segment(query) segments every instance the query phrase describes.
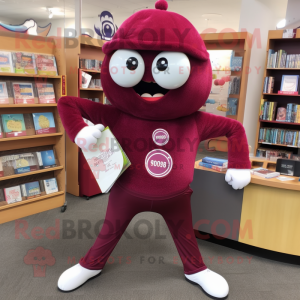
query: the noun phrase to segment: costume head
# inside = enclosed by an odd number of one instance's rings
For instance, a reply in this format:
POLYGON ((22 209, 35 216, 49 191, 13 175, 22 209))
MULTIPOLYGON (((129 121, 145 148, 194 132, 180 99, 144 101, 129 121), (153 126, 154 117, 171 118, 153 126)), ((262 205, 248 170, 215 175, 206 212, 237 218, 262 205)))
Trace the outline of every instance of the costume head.
POLYGON ((189 21, 179 14, 167 11, 168 3, 164 0, 158 0, 155 5, 156 9, 141 10, 130 17, 121 25, 111 41, 104 44, 103 51, 106 55, 103 62, 101 79, 104 91, 111 103, 119 109, 136 117, 153 120, 167 120, 189 115, 199 109, 206 101, 210 92, 212 80, 212 74, 209 56, 204 43, 196 29, 189 21))

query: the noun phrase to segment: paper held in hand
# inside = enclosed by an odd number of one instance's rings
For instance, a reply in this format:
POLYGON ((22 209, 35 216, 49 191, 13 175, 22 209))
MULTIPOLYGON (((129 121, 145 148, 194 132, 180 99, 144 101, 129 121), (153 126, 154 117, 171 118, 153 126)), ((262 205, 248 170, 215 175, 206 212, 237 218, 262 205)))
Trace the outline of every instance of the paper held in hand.
POLYGON ((97 140, 97 144, 95 144, 89 148, 83 148, 82 151, 95 178, 99 186, 102 193, 108 193, 111 188, 116 181, 122 174, 131 164, 127 156, 118 142, 108 127, 106 127, 102 133, 100 138, 97 140))

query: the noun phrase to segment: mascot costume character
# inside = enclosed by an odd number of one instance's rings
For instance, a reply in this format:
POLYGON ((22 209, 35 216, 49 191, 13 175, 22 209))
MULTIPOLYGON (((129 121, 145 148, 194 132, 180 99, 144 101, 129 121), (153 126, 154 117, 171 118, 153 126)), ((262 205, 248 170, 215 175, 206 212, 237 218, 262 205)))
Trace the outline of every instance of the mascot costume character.
POLYGON ((105 105, 74 97, 62 97, 58 103, 59 112, 67 134, 79 147, 87 149, 96 142, 105 126, 109 127, 129 158, 132 164, 117 181, 111 189, 104 224, 97 239, 92 247, 78 264, 65 271, 58 280, 58 289, 64 292, 73 291, 89 280, 101 274, 107 260, 133 217, 140 212, 151 211, 162 215, 171 233, 183 264, 185 277, 190 283, 199 285, 207 295, 220 299, 227 297, 229 290, 227 282, 222 276, 208 269, 202 261, 193 229, 190 199, 192 192, 189 186, 193 178, 195 158, 200 141, 219 136, 226 136, 228 140, 228 170, 224 179, 235 189, 243 189, 250 181, 250 164, 247 140, 243 126, 235 120, 199 111, 206 101, 210 92, 212 83, 212 71, 208 53, 200 35, 191 23, 181 15, 167 11, 168 5, 165 0, 158 0, 154 9, 140 10, 123 22, 111 41, 104 43, 103 51, 106 55, 103 62, 101 78, 104 91, 112 105, 105 105), (96 125, 88 127, 82 118, 88 119, 96 125), (115 229, 105 226, 105 222, 119 225, 115 229))

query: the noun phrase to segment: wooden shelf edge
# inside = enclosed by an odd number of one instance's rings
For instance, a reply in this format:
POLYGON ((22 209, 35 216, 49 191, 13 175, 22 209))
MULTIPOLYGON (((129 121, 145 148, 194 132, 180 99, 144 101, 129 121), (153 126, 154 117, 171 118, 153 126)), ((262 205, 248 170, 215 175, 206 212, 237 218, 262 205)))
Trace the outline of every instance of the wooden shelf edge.
POLYGON ((57 75, 51 76, 45 75, 29 74, 22 74, 14 73, 0 72, 0 76, 18 77, 22 77, 35 78, 42 78, 57 79, 61 79, 61 75, 57 75))
POLYGON ((267 70, 298 70, 299 72, 300 69, 298 68, 267 68, 267 70))
POLYGON ((101 73, 101 71, 94 70, 84 69, 80 69, 81 71, 93 73, 101 73))
POLYGON ((295 97, 299 97, 300 95, 288 95, 284 94, 270 93, 263 93, 263 95, 269 95, 276 96, 280 96, 295 97))
POLYGON ((91 88, 80 88, 80 90, 84 90, 97 91, 103 91, 103 89, 91 88))
POLYGON ((264 120, 259 120, 260 122, 271 123, 281 124, 292 125, 300 125, 300 123, 285 122, 276 121, 264 120))
POLYGON ((20 140, 28 139, 41 138, 50 137, 59 136, 63 136, 63 133, 54 133, 52 134, 44 134, 38 135, 24 136, 8 138, 2 138, 0 139, 0 143, 3 142, 15 141, 20 140))
POLYGON ((0 181, 2 181, 16 178, 28 176, 52 171, 61 170, 65 167, 62 166, 59 166, 51 168, 37 170, 35 171, 19 174, 17 174, 9 176, 0 177, 0 181))
POLYGON ((258 144, 262 144, 275 146, 279 146, 291 148, 295 148, 299 149, 300 147, 293 146, 280 144, 275 144, 264 142, 258 142, 258 144))
POLYGON ((56 107, 57 105, 57 103, 53 104, 55 103, 47 104, 41 104, 38 103, 34 104, 0 104, 0 108, 21 108, 30 107, 28 108, 37 107, 56 107))
POLYGON ((3 210, 9 209, 22 205, 24 205, 46 199, 55 197, 61 195, 62 195, 66 192, 62 191, 57 192, 39 197, 34 198, 29 200, 25 200, 11 204, 7 204, 7 205, 0 206, 0 211, 3 210))

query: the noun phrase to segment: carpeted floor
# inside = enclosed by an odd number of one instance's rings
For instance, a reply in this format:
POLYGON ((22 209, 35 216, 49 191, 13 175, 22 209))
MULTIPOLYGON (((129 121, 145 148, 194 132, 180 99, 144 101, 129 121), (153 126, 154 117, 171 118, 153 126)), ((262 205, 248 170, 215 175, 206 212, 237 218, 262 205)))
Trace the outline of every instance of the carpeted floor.
MULTIPOLYGON (((105 214, 108 198, 107 194, 91 198, 89 201, 67 194, 68 208, 65 214, 56 209, 25 218, 21 221, 7 223, 0 226, 1 243, 0 248, 0 299, 6 300, 69 299, 103 299, 108 300, 121 299, 171 299, 208 299, 198 287, 190 284, 184 280, 182 265, 170 234, 164 221, 160 215, 147 212, 138 214, 132 221, 113 253, 101 276, 91 281, 73 293, 65 294, 58 291, 56 287, 57 281, 61 273, 79 260, 93 244, 100 226, 105 214), (50 238, 56 233, 50 228, 56 226, 58 239, 50 238), (46 268, 36 268, 43 263, 47 264, 46 268), (42 253, 38 248, 42 247, 42 253)), ((241 300, 280 300, 284 299, 295 300, 300 300, 300 272, 298 266, 275 262, 257 257, 252 257, 244 253, 203 241, 197 240, 206 265, 211 269, 221 274, 228 280, 230 287, 230 294, 228 299, 241 300)))

